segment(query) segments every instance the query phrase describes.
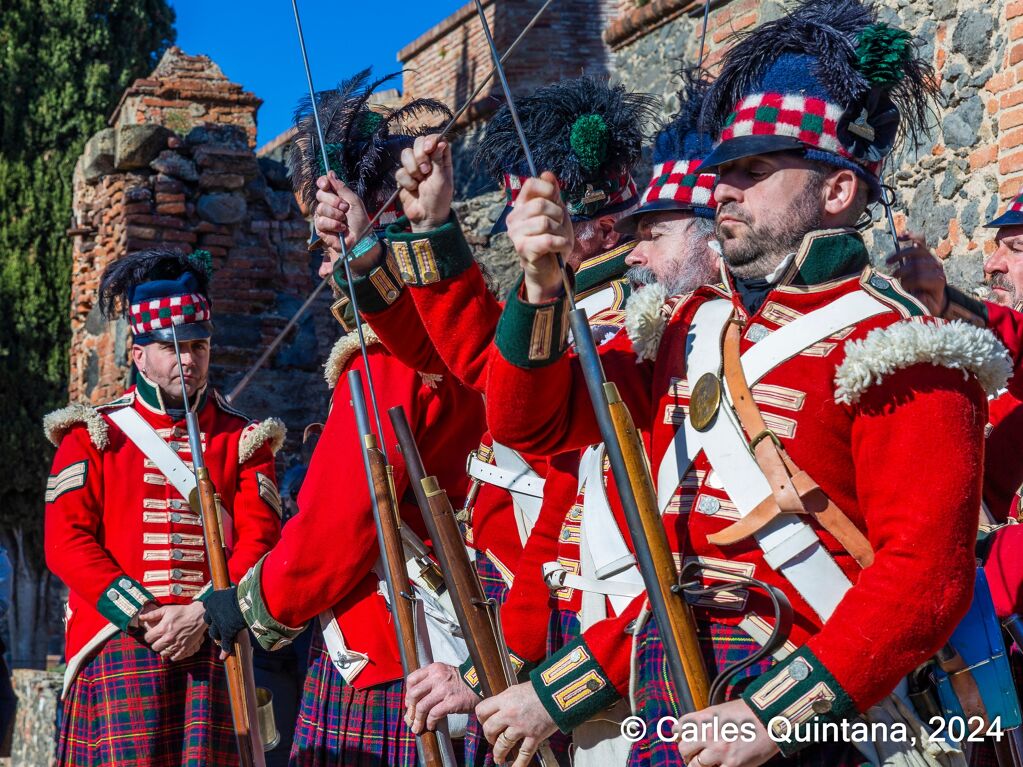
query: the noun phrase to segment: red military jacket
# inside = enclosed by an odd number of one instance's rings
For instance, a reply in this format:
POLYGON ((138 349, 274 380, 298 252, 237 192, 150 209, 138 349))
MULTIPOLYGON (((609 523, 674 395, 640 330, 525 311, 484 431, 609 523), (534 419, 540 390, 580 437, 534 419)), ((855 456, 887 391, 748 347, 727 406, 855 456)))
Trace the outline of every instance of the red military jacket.
MULTIPOLYGON (((192 467, 186 423, 167 414, 159 390, 139 374, 137 386, 112 403, 95 408, 78 404, 49 414, 43 423, 48 437, 58 447, 46 491, 45 551, 48 568, 70 588, 66 619, 67 687, 81 665, 119 630, 125 631, 144 604, 152 599, 162 604, 183 604, 199 596, 211 579, 199 516, 154 464, 109 418, 114 409, 133 408, 174 449, 185 464, 192 467)), ((284 425, 275 418, 255 423, 226 404, 218 392, 206 388, 197 401, 206 464, 222 500, 231 579, 236 582, 279 539, 281 504, 275 482, 274 454, 284 440, 284 425)))
MULTIPOLYGON (((310 619, 326 611, 332 615, 351 657, 363 666, 350 682, 359 690, 403 677, 394 629, 374 566, 379 556, 373 512, 347 379, 349 370, 361 370, 368 401, 368 378, 354 331, 340 340, 327 364, 328 381, 335 386, 330 411, 298 497, 299 511, 285 528, 280 541, 239 584, 239 603, 259 642, 269 649, 289 642, 310 619)), ((383 443, 394 469, 395 488, 402 522, 425 541, 427 536, 386 411, 396 405, 404 408, 428 473, 435 474, 457 507, 465 491, 464 455, 478 443, 483 423, 482 399, 448 373, 416 371, 397 360, 367 329, 369 360, 384 430, 383 443)), ((435 360, 427 365, 438 371, 435 360)))
MULTIPOLYGON (((873 564, 863 571, 829 533, 810 521, 824 547, 853 585, 824 622, 785 578, 766 564, 762 551, 751 538, 721 549, 706 539, 735 521, 736 509, 701 452, 676 489, 663 517, 676 557, 745 573, 778 586, 787 593, 797 614, 791 640, 799 649, 759 679, 742 695, 765 723, 778 714, 800 723, 814 717, 841 717, 867 708, 892 691, 898 680, 941 647, 970 602, 983 451, 982 432, 987 414, 983 390, 1000 387, 1009 370, 1003 347, 986 331, 961 323, 920 322, 923 308, 892 281, 872 269, 860 237, 849 229, 810 233, 761 308, 749 317, 727 276, 724 286, 703 288, 674 307, 654 361, 640 360, 624 334, 600 349, 608 379, 616 382, 638 425, 650 432, 654 477, 676 430, 688 412, 690 385, 686 377, 687 343, 694 314, 708 300, 727 300, 744 323, 741 352, 795 320, 852 292, 864 291, 889 307, 804 349, 772 369, 751 389, 766 421, 794 460, 866 535, 876 553, 873 564)), ((563 301, 535 307, 520 300, 508 303, 496 344, 487 392, 488 418, 495 437, 521 449, 552 453, 600 440, 578 362, 555 347, 546 360, 522 358, 521 337, 528 337, 541 310, 565 311, 563 301)), ((571 644, 532 673, 533 682, 549 712, 564 729, 611 703, 619 694, 600 664, 603 657, 615 658, 622 632, 571 644)), ((769 603, 754 592, 740 592, 697 607, 701 619, 735 625, 748 614, 770 615, 769 603)))
MULTIPOLYGON (((574 507, 577 495, 579 452, 573 451, 550 460, 525 454, 536 472, 545 478, 544 497, 538 519, 523 553, 509 493, 497 487, 483 484, 472 512, 469 543, 492 559, 513 587, 502 609, 505 638, 516 665, 537 663, 545 657, 548 624, 554 602, 543 577, 542 567, 566 542, 558 539, 567 516, 574 507)), ((482 392, 489 372, 487 351, 495 335, 503 306, 492 295, 459 226, 455 214, 439 229, 423 233, 410 233, 400 222, 388 229, 394 266, 410 289, 419 317, 440 357, 468 385, 482 392)), ((588 300, 600 311, 590 311, 591 330, 602 341, 622 327, 629 286, 623 275, 626 269, 625 258, 636 242, 628 242, 584 261, 574 275, 578 301, 584 306, 588 300)), ((390 348, 409 346, 407 330, 416 320, 406 312, 397 312, 398 300, 389 309, 366 316, 390 348)), ((556 333, 552 325, 530 340, 539 348, 550 344, 556 333)), ((359 300, 380 306, 372 293, 359 300)), ((367 281, 379 287, 385 283, 379 279, 367 281)), ((475 678, 469 669, 467 680, 475 678)))

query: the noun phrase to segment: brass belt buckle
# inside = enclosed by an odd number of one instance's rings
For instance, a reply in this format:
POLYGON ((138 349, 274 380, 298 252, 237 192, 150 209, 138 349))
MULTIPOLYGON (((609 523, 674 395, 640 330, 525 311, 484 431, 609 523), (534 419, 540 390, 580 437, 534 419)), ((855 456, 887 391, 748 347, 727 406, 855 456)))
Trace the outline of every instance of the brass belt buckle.
POLYGON ((709 372, 704 374, 698 379, 691 392, 689 407, 689 419, 692 426, 699 432, 705 431, 714 419, 720 407, 722 392, 721 382, 717 375, 709 372))

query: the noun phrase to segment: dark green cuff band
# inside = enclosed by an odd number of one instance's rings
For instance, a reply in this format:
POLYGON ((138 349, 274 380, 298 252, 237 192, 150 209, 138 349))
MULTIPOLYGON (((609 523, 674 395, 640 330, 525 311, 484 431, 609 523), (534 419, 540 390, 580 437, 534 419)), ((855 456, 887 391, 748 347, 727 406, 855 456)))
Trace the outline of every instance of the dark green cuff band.
POLYGON ((437 229, 416 233, 409 231, 407 219, 403 218, 388 227, 385 234, 401 277, 407 285, 424 286, 455 277, 474 265, 473 254, 464 236, 456 215, 452 211, 447 222, 437 229))
POLYGON ((804 645, 783 662, 773 667, 750 684, 741 696, 773 736, 784 756, 790 756, 809 744, 810 738, 796 734, 804 727, 809 728, 814 722, 825 721, 838 722, 857 714, 853 701, 819 659, 804 645))
MULTIPOLYGON (((483 697, 484 692, 473 662, 470 657, 459 666, 460 675, 462 679, 478 696, 483 697)), ((517 680, 521 680, 523 672, 527 673, 536 664, 529 663, 512 652, 509 652, 509 658, 512 670, 517 680)))
POLYGON ((97 603, 97 609, 105 618, 122 631, 126 631, 131 622, 147 602, 156 598, 137 581, 123 574, 113 580, 103 592, 97 603))
POLYGON ((597 661, 584 639, 580 638, 570 643, 549 658, 530 673, 530 680, 541 702, 561 731, 567 733, 605 709, 613 705, 621 697, 597 661))
POLYGON ((531 368, 546 366, 558 360, 568 348, 568 302, 565 296, 545 304, 529 304, 520 297, 523 280, 521 275, 507 299, 496 330, 495 342, 504 358, 518 367, 531 368))
MULTIPOLYGON (((384 311, 399 298, 404 286, 393 260, 385 249, 385 256, 382 262, 366 275, 354 277, 355 295, 361 312, 376 313, 384 311)), ((347 297, 351 295, 351 290, 346 279, 343 266, 340 260, 335 264, 333 272, 334 281, 347 297)))
POLYGON ((238 585, 238 602, 243 616, 260 645, 268 651, 274 651, 291 643, 304 629, 305 625, 295 628, 282 624, 271 615, 262 595, 261 584, 261 570, 265 558, 265 554, 255 566, 248 571, 238 585))
POLYGON ((212 582, 208 582, 193 598, 193 601, 205 602, 206 598, 213 592, 213 587, 212 582))

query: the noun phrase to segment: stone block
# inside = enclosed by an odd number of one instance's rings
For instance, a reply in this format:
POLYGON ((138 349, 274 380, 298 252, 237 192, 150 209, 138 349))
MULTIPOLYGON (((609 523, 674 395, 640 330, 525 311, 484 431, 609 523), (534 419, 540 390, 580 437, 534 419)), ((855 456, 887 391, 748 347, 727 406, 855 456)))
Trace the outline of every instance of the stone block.
POLYGON ((200 217, 212 223, 226 225, 239 223, 245 218, 247 211, 247 206, 243 196, 236 193, 211 193, 201 196, 198 201, 197 212, 200 217))
POLYGON ((272 214, 275 220, 280 221, 287 220, 291 215, 293 210, 297 210, 297 205, 294 196, 291 191, 280 190, 278 191, 268 189, 264 195, 264 199, 272 214))
POLYGON ((290 175, 287 168, 283 163, 267 158, 259 158, 258 163, 259 167, 268 184, 275 189, 291 191, 291 184, 290 175))
POLYGON ((167 146, 167 139, 172 133, 161 125, 128 125, 122 126, 117 129, 114 165, 117 170, 123 170, 148 168, 150 164, 167 146))
POLYGON ((205 170, 199 175, 199 186, 204 189, 224 189, 233 190, 240 189, 245 185, 245 180, 243 176, 239 174, 216 172, 205 170))
POLYGON ((159 172, 186 181, 196 181, 199 177, 196 165, 193 161, 172 150, 165 150, 154 160, 150 163, 150 167, 159 172))
POLYGON ((83 151, 81 169, 83 179, 88 183, 93 183, 114 171, 115 141, 115 133, 113 129, 108 128, 95 133, 87 142, 83 151))

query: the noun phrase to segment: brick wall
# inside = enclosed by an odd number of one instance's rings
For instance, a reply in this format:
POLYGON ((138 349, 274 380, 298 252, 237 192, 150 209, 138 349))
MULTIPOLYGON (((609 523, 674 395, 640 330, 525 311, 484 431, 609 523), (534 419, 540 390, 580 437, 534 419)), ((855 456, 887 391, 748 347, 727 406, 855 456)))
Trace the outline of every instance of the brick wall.
MULTIPOLYGON (((128 381, 130 337, 125 321, 105 322, 96 303, 99 277, 106 265, 127 253, 155 246, 187 253, 202 248, 212 254, 215 273, 211 289, 215 324, 211 378, 226 393, 280 330, 314 286, 314 267, 305 246, 310 230, 297 205, 283 164, 254 155, 255 113, 260 101, 226 80, 207 56, 188 56, 173 47, 152 75, 131 85, 109 128, 90 138, 75 171, 73 208, 72 333, 69 387, 70 400, 97 403, 116 398, 128 381)), ((326 394, 319 367, 337 333, 324 305, 313 309, 236 404, 256 417, 284 416, 294 440, 308 422, 322 418, 326 394)))

